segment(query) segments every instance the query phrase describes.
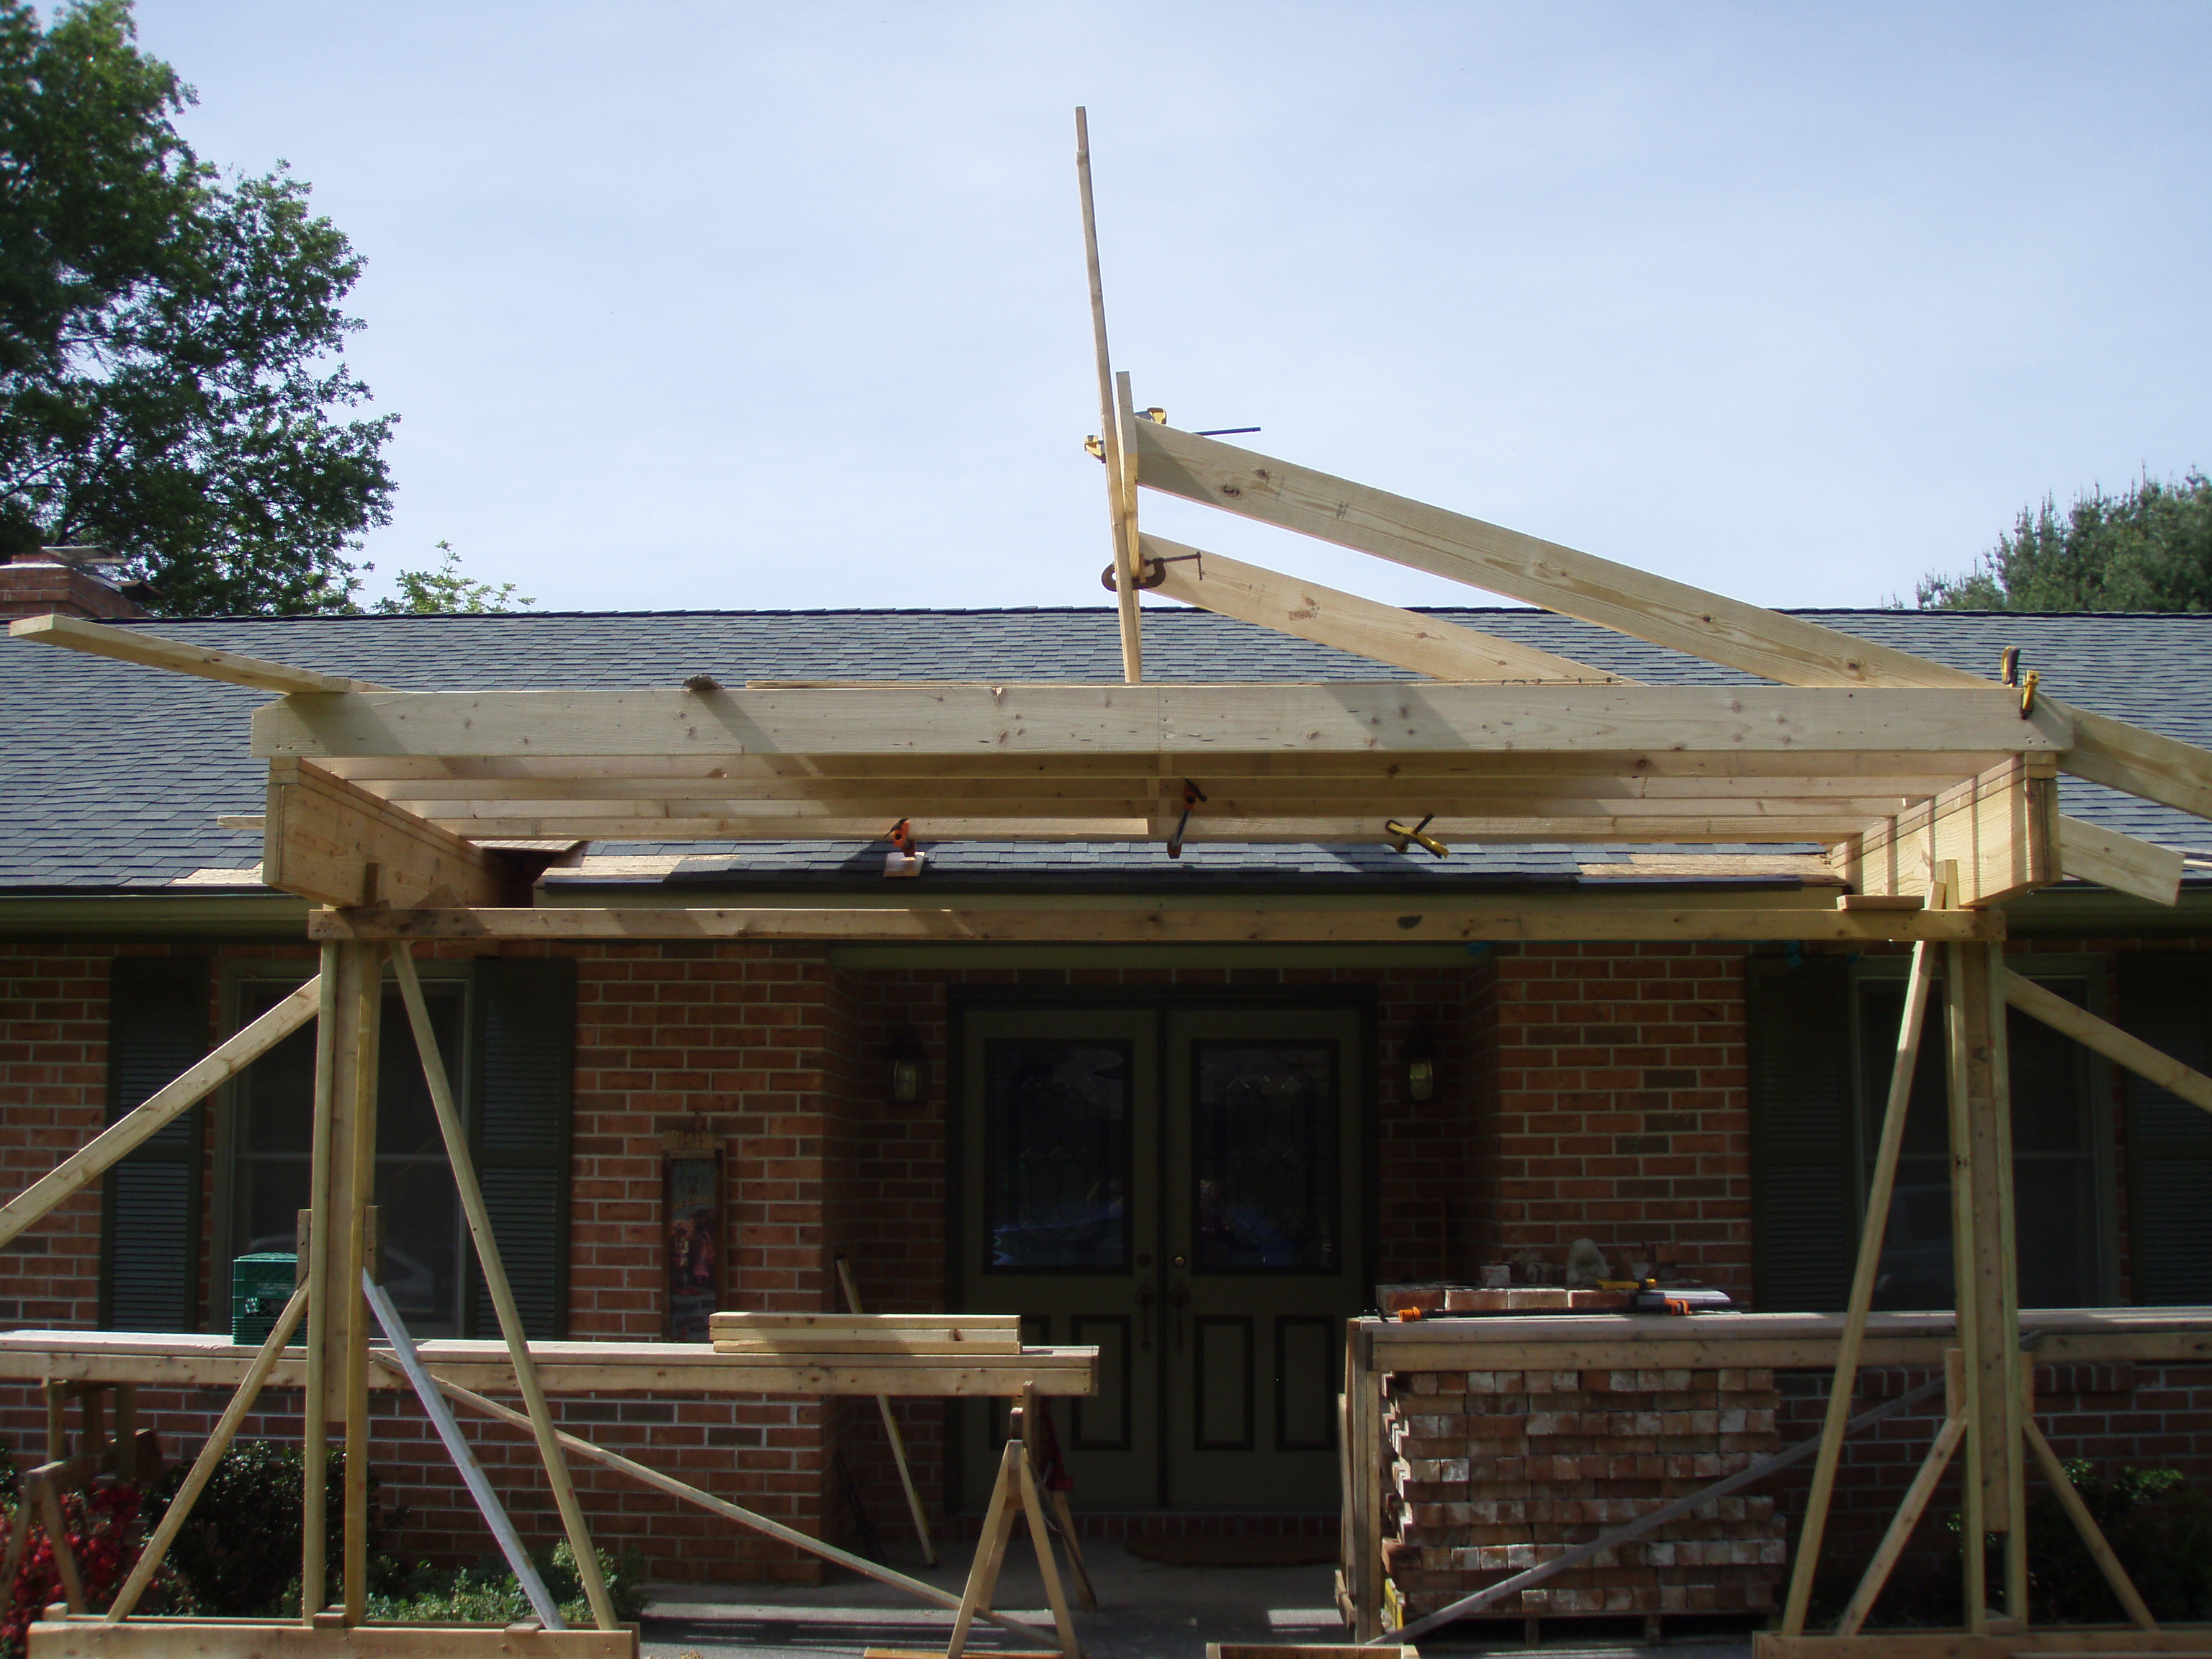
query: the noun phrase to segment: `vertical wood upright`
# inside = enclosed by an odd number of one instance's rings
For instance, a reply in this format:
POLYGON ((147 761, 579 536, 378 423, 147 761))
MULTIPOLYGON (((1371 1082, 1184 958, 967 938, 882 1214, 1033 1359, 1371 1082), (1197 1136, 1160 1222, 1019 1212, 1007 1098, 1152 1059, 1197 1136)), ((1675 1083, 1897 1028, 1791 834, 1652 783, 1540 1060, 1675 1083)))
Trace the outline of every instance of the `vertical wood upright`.
POLYGON ((1946 981, 1955 1291, 1967 1421, 1964 1562, 1968 1629, 1978 1634, 1987 1631, 1988 1597, 1982 1540, 1989 1532, 2007 1534, 2007 1613, 2025 1620, 2024 1566, 2020 1528, 2018 1294, 2012 1208, 2010 1109, 2002 988, 2002 945, 1963 944, 1948 946, 1946 981))

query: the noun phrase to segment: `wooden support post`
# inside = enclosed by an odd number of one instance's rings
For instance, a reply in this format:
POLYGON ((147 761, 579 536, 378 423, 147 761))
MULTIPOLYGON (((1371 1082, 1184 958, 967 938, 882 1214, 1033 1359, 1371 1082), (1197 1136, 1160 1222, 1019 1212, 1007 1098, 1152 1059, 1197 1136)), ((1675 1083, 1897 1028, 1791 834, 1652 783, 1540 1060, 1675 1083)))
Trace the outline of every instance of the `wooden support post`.
MULTIPOLYGON (((303 1399, 303 1449, 301 1620, 307 1624, 326 1606, 327 1477, 327 1377, 325 1358, 331 1332, 326 1305, 315 1292, 330 1283, 330 1225, 314 1226, 311 1206, 303 1281, 311 1286, 303 1399)), ((311 1143, 310 1206, 327 1205, 332 1150, 332 1104, 337 1083, 337 1004, 341 945, 326 941, 321 947, 321 968, 316 982, 318 1019, 311 1143)))
POLYGON ((69 1456, 69 1449, 66 1413, 67 1391, 62 1385, 49 1383, 44 1389, 47 1455, 48 1462, 62 1462, 69 1456))
MULTIPOLYGON (((2002 947, 1954 944, 1948 948, 1946 999, 1948 1046, 1955 1298, 1966 1370, 1966 1453, 1963 1551, 1969 1631, 1978 1636, 1989 1631, 1984 1543, 1987 1534, 2015 1532, 2022 1495, 2016 1480, 2020 1437, 2014 1422, 2018 1400, 2017 1279, 2011 1211, 2009 1097, 2004 1040, 2002 947)), ((2008 1553, 2008 1613, 2024 1619, 2025 1608, 2011 1612, 2015 1572, 2008 1553)))
POLYGON ((595 1623, 602 1631, 614 1631, 618 1624, 530 1348, 476 1175, 466 1136, 408 946, 403 941, 393 947, 392 962, 457 1188, 476 1248, 486 1289, 493 1303, 538 1445, 595 1623))
POLYGON ((1059 1574, 1035 1468, 1037 1398, 1034 1384, 1024 1386, 1021 1397, 1020 1454, 1015 1459, 1020 1499, 1040 1572, 1066 1659, 1082 1659, 1059 1574))
POLYGON ((1373 1370, 1371 1338, 1356 1323, 1349 1328, 1347 1344, 1347 1398, 1351 1475, 1352 1577, 1346 1587, 1356 1608, 1355 1639, 1364 1643, 1382 1634, 1381 1479, 1380 1454, 1382 1377, 1373 1370))
POLYGON ((123 1381, 114 1385, 114 1424, 113 1438, 116 1479, 124 1485, 136 1485, 138 1478, 138 1432, 137 1383, 123 1381))
POLYGON ((72 1615, 88 1611, 81 1579, 69 1538, 67 1526, 55 1480, 42 1471, 34 1471, 27 1480, 35 1489, 40 1514, 46 1528, 56 1565, 64 1587, 66 1605, 72 1615))
POLYGON ((1783 1632, 1792 1637, 1802 1632, 1840 1454, 1890 1206, 1890 1200, 1917 1064, 1935 963, 1934 947, 1923 942, 1914 947, 1910 980, 1894 1054, 1892 1077, 1850 1296, 1845 1325, 1839 1343, 1820 1446, 1798 1542, 1784 1612, 1783 1632))
POLYGON ((117 1623, 126 1618, 156 1573, 184 1523, 298 1327, 309 1294, 309 1287, 303 1282, 295 1291, 256 1353, 252 1364, 195 1461, 186 1478, 105 1616, 109 1623, 117 1623))

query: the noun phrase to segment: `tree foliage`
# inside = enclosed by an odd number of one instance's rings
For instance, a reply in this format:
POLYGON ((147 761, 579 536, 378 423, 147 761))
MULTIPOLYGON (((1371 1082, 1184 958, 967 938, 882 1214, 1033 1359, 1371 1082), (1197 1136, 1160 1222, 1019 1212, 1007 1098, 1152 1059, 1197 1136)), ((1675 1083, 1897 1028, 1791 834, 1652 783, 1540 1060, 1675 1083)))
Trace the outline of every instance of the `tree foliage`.
POLYGON ((228 180, 196 156, 171 122, 196 97, 167 64, 137 50, 130 0, 75 0, 43 28, 27 0, 0 0, 0 556, 29 545, 98 543, 124 555, 175 614, 352 610, 354 538, 388 519, 392 484, 382 452, 398 417, 355 415, 370 394, 340 360, 344 335, 361 325, 340 309, 362 266, 343 234, 309 209, 308 187, 287 172, 228 180))
POLYGON ((371 609, 380 614, 441 614, 504 612, 536 605, 534 598, 515 598, 516 583, 491 584, 466 578, 460 574, 459 556, 447 539, 434 544, 443 556, 441 567, 434 570, 401 570, 397 576, 398 596, 377 600, 371 609))
POLYGON ((2062 518, 2048 496, 2035 513, 2022 509, 2014 530, 1963 575, 1929 574, 1917 586, 1921 608, 2053 611, 2212 610, 2212 480, 2194 468, 2176 483, 2144 477, 2123 494, 2112 496, 2100 489, 2079 498, 2062 518))

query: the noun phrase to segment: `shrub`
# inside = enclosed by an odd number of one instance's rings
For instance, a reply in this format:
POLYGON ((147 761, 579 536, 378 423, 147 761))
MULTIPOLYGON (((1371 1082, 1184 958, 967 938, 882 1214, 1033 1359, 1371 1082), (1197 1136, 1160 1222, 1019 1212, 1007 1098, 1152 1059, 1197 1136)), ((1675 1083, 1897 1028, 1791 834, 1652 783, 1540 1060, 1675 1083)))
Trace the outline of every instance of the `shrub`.
MULTIPOLYGON (((2075 1461, 2066 1465, 2084 1504, 2154 1615, 2163 1622, 2212 1617, 2212 1502, 2178 1470, 2123 1468, 2110 1480, 2096 1476, 2088 1462, 2075 1461)), ((2028 1550, 2032 1616, 2039 1622, 2112 1622, 2124 1620, 2124 1612, 2057 1498, 2045 1492, 2029 1506, 2028 1550)))
MULTIPOLYGON (((89 1607, 99 1609, 107 1604, 138 1558, 137 1535, 133 1528, 140 1510, 140 1494, 133 1486, 108 1486, 86 1495, 65 1492, 60 1500, 70 1544, 89 1607)), ((40 1524, 30 1542, 0 1622, 0 1654, 6 1659, 23 1659, 28 1624, 42 1616, 44 1607, 64 1595, 52 1540, 40 1524)), ((8 1506, 0 1515, 0 1552, 5 1549, 14 1525, 14 1471, 8 1459, 0 1456, 0 1466, 8 1467, 8 1506)))
MULTIPOLYGON (((420 1563, 388 1591, 372 1596, 368 1610, 371 1618, 438 1622, 510 1622, 535 1615, 518 1580, 501 1559, 492 1558, 467 1569, 439 1569, 420 1563)), ((532 1558, 566 1622, 573 1627, 589 1627, 592 1618, 571 1549, 565 1540, 532 1558)), ((641 1553, 631 1548, 618 1559, 603 1549, 596 1552, 617 1619, 629 1623, 641 1618, 648 1598, 643 1586, 641 1553)))
MULTIPOLYGON (((234 1443, 225 1453, 174 1541, 167 1559, 180 1583, 173 1611, 214 1616, 263 1616, 297 1611, 303 1534, 303 1449, 298 1446, 250 1440, 234 1443)), ((342 1581, 343 1551, 343 1449, 331 1447, 326 1462, 326 1583, 334 1588, 342 1581)), ((399 1578, 403 1569, 381 1547, 387 1528, 373 1471, 369 1478, 369 1545, 371 1589, 380 1589, 399 1578)), ((181 1465, 161 1480, 149 1498, 148 1526, 157 1525, 187 1473, 181 1465)))

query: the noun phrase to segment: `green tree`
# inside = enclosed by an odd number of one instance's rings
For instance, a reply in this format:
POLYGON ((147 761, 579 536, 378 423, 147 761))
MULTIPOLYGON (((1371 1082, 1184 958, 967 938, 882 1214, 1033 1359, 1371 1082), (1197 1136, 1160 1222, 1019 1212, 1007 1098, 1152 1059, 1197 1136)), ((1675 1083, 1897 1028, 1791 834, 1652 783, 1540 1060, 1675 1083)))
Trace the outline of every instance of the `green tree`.
POLYGON ((403 570, 397 574, 398 596, 376 601, 372 609, 380 614, 440 614, 502 612, 536 605, 534 598, 514 598, 518 584, 510 582, 496 586, 465 578, 460 574, 459 556, 447 539, 434 544, 443 556, 441 566, 434 570, 403 570))
POLYGON ((227 179, 197 157, 171 122, 196 96, 167 64, 137 50, 131 0, 75 0, 43 27, 27 0, 0 0, 0 555, 40 544, 99 544, 125 556, 174 613, 348 611, 357 584, 349 557, 364 528, 388 522, 392 483, 382 453, 398 416, 353 415, 370 394, 340 360, 344 334, 361 325, 340 309, 362 268, 344 235, 308 208, 308 187, 281 166, 268 176, 227 179))
POLYGON ((2014 530, 1963 575, 1931 574, 1917 584, 1920 608, 2053 611, 2212 610, 2212 480, 2193 468, 2177 483, 2144 478, 2118 496, 2098 490, 2076 501, 2063 518, 2048 496, 2035 513, 2022 509, 2014 530))

